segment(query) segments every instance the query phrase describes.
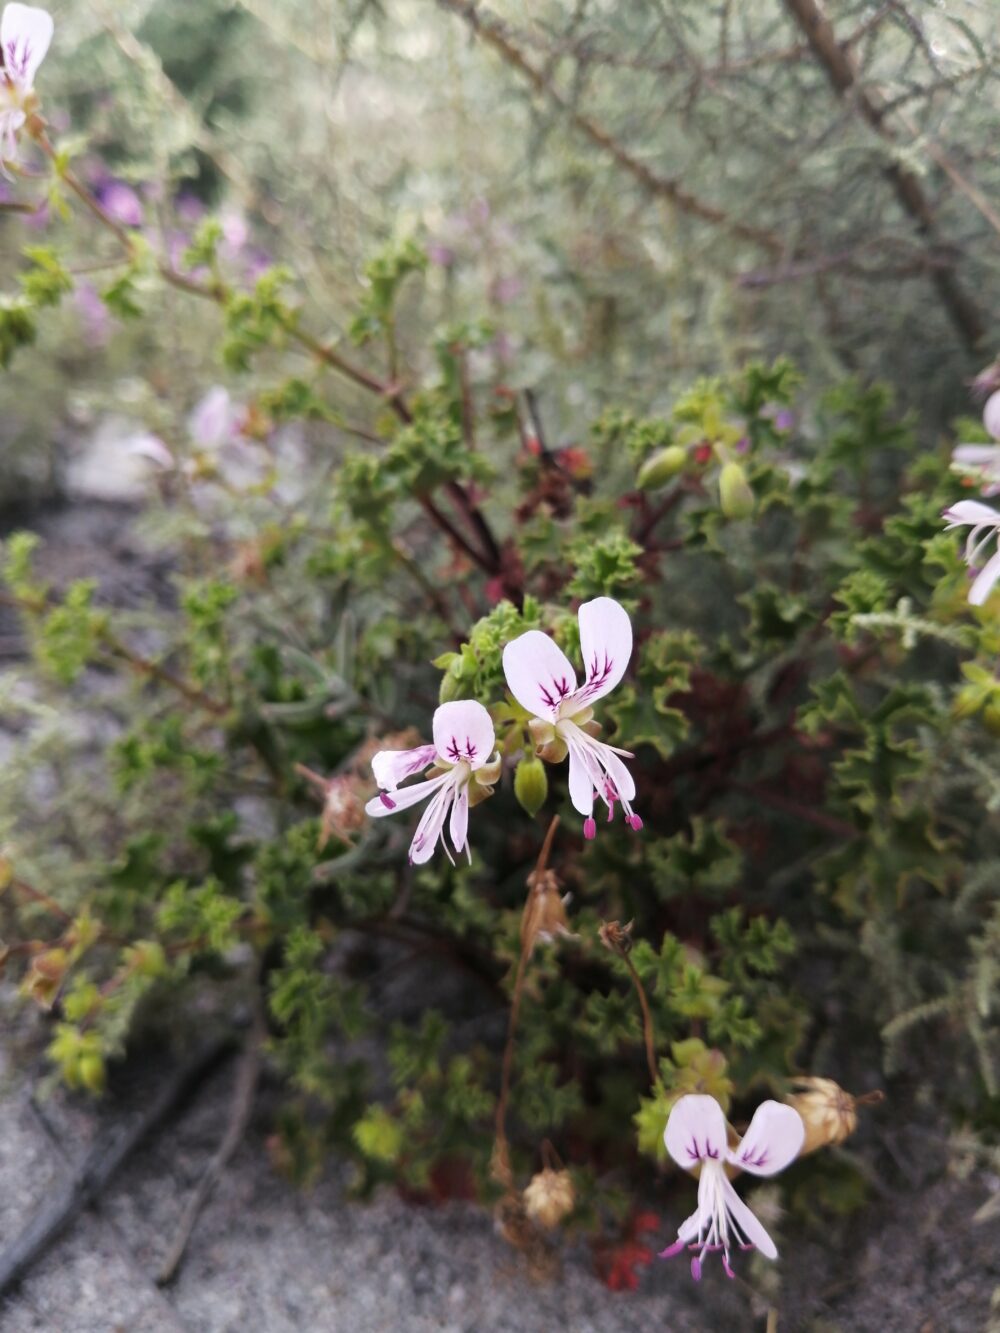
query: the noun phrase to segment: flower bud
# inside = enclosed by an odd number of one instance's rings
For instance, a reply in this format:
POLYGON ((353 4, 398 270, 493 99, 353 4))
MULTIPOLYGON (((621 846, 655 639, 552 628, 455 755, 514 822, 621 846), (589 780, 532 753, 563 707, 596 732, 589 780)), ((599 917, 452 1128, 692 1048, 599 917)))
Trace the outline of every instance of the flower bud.
POLYGON ((442 704, 454 701, 462 697, 463 686, 461 681, 450 668, 443 674, 439 688, 439 703, 442 704))
POLYGON ((667 447, 650 456, 640 467, 637 477, 637 487, 641 490, 654 490, 664 485, 683 470, 687 461, 687 451, 680 445, 674 444, 667 447))
POLYGON ((806 1135, 800 1155, 805 1155, 825 1146, 836 1146, 844 1142, 856 1129, 858 1100, 830 1079, 809 1076, 796 1079, 795 1083, 799 1091, 786 1099, 788 1104, 798 1111, 805 1125, 806 1135))
POLYGON ((553 1228, 572 1211, 575 1205, 575 1192, 569 1171, 546 1168, 534 1176, 523 1192, 523 1199, 527 1215, 547 1229, 553 1228))
POLYGON ((544 764, 539 758, 533 756, 522 758, 516 768, 514 778, 514 790, 516 798, 529 816, 533 818, 545 803, 548 793, 548 780, 544 764))
POLYGON ((729 461, 722 467, 719 478, 720 503, 723 514, 729 519, 738 519, 748 517, 754 510, 754 495, 742 465, 735 461, 729 461))

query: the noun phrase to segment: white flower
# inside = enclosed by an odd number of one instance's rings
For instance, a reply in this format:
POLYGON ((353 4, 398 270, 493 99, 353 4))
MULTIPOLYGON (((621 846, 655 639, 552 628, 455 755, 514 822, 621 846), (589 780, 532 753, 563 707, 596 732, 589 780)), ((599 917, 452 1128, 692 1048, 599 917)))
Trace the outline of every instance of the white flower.
POLYGON ((620 756, 631 758, 631 753, 598 741, 591 733, 592 703, 611 691, 623 676, 632 652, 632 629, 628 614, 617 601, 603 596, 583 604, 579 610, 580 640, 586 675, 583 685, 578 684, 574 668, 552 639, 541 631, 529 631, 506 645, 503 655, 504 672, 511 694, 532 716, 531 730, 538 745, 558 757, 569 756, 569 791, 574 808, 585 817, 584 834, 589 839, 597 834, 593 811, 595 793, 607 804, 609 821, 613 816, 616 801, 622 803, 627 824, 636 831, 642 828, 642 819, 632 811, 631 802, 635 796, 635 783, 620 756))
POLYGON ((672 1257, 687 1247, 692 1251, 691 1268, 692 1278, 700 1280, 705 1253, 719 1251, 726 1276, 735 1277, 730 1262, 730 1248, 757 1249, 767 1258, 776 1259, 777 1250, 769 1234, 738 1194, 725 1172, 726 1161, 753 1175, 772 1176, 787 1167, 799 1153, 805 1138, 805 1125, 799 1113, 791 1107, 769 1099, 759 1106, 744 1137, 735 1148, 729 1148, 726 1121, 719 1103, 711 1096, 694 1094, 682 1096, 672 1108, 663 1137, 673 1161, 686 1170, 699 1170, 697 1210, 678 1228, 678 1239, 660 1254, 661 1258, 672 1257))
POLYGON ((450 810, 449 835, 456 854, 465 850, 471 861, 467 837, 469 807, 487 794, 499 774, 500 760, 495 751, 494 725, 485 707, 476 701, 453 701, 436 708, 431 729, 435 743, 401 751, 380 751, 372 758, 372 771, 382 791, 366 804, 366 813, 380 818, 432 797, 417 827, 410 848, 410 863, 423 864, 431 858, 439 840, 451 861, 451 854, 442 834, 450 810), (430 778, 402 789, 400 784, 431 766, 436 769, 430 778))
MULTIPOLYGON (((984 495, 993 496, 1000 493, 1000 443, 992 444, 965 443, 957 446, 952 453, 952 464, 953 470, 973 479, 981 486, 984 495)), ((995 441, 1000 442, 1000 391, 991 394, 984 407, 983 420, 985 428, 995 441)))
POLYGON ((0 17, 0 164, 15 157, 17 131, 24 125, 33 96, 34 77, 48 50, 53 33, 53 20, 47 11, 18 3, 8 3, 0 17))
POLYGON ((983 605, 1000 576, 1000 548, 994 551, 985 564, 981 564, 981 557, 996 540, 1000 531, 1000 512, 978 501, 962 499, 944 511, 943 517, 947 520, 946 532, 965 525, 971 528, 966 544, 964 558, 970 569, 976 576, 968 595, 969 603, 976 606, 983 605))

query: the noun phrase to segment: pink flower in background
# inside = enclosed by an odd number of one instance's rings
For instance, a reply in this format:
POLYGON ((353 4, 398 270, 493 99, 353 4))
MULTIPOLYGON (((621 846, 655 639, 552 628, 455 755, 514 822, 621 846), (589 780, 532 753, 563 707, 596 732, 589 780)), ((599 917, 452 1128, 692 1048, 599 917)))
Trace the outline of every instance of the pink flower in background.
POLYGON ((142 203, 136 191, 127 183, 110 177, 96 188, 97 196, 104 210, 113 218, 125 226, 138 227, 142 224, 144 215, 142 203))
POLYGON ((27 119, 27 112, 33 96, 34 78, 49 48, 54 30, 53 20, 46 10, 17 3, 8 3, 0 17, 0 55, 2 62, 0 69, 0 165, 16 156, 16 135, 27 119))
POLYGON ((595 795, 606 803, 609 822, 613 817, 616 802, 621 802, 627 824, 638 832, 643 822, 630 805, 635 796, 635 783, 621 756, 632 758, 631 753, 596 740, 587 728, 591 723, 593 702, 610 692, 621 681, 632 653, 632 626, 627 612, 617 601, 604 596, 582 604, 578 614, 585 679, 581 686, 570 662, 551 637, 539 631, 529 631, 506 645, 503 655, 503 666, 509 691, 532 716, 531 730, 540 746, 555 744, 556 753, 569 754, 569 793, 574 808, 585 817, 584 836, 590 840, 597 833, 593 812, 595 795))
POLYGON ((222 231, 222 243, 221 248, 228 257, 235 259, 249 242, 249 227, 243 214, 233 209, 228 209, 219 214, 219 221, 222 231))
POLYGON ((82 321, 89 345, 100 346, 108 341, 112 328, 112 317, 94 285, 88 282, 80 282, 73 292, 73 303, 82 321))
POLYGON ((944 511, 943 516, 947 521, 946 532, 965 525, 971 528, 966 544, 964 558, 972 574, 976 576, 968 595, 969 603, 976 606, 983 605, 1000 576, 1000 548, 994 551, 985 564, 980 563, 982 556, 997 539, 1000 532, 1000 512, 978 501, 965 500, 957 502, 944 511))
POLYGON ((700 1280, 705 1253, 719 1252, 727 1278, 735 1277, 730 1261, 731 1248, 758 1249, 763 1256, 775 1260, 778 1251, 767 1231, 737 1193, 725 1171, 725 1162, 757 1176, 772 1176, 783 1170, 798 1156, 805 1138, 805 1125, 799 1113, 791 1107, 772 1100, 764 1101, 758 1108, 744 1137, 734 1149, 729 1147, 726 1121, 721 1106, 712 1096, 694 1094, 682 1096, 672 1107, 663 1138, 671 1158, 686 1171, 699 1170, 697 1210, 680 1225, 677 1240, 659 1255, 669 1259, 687 1247, 692 1251, 691 1270, 694 1280, 700 1280))
POLYGON ((228 391, 222 386, 213 386, 192 410, 188 424, 190 434, 194 442, 204 449, 218 450, 238 433, 242 412, 235 405, 228 391))
POLYGON ((189 226, 195 226, 202 220, 206 212, 206 208, 203 202, 195 195, 186 191, 178 195, 175 204, 175 209, 178 220, 189 226))
POLYGON ((449 860, 453 859, 444 838, 444 827, 450 812, 449 835, 456 854, 465 851, 471 860, 467 836, 471 785, 476 780, 480 788, 489 787, 499 774, 500 759, 495 754, 494 725, 485 707, 476 701, 451 701, 436 708, 432 725, 433 743, 404 751, 380 751, 372 758, 372 771, 382 791, 365 806, 369 817, 383 817, 432 798, 418 824, 410 848, 410 863, 422 864, 430 860, 439 840, 449 860), (443 771, 406 788, 399 785, 432 765, 443 771))

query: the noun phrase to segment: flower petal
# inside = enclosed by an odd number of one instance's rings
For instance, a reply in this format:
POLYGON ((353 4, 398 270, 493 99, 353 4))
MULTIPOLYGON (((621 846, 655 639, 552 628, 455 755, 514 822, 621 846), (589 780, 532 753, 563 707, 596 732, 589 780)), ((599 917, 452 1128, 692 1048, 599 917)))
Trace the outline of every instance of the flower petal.
POLYGON ((54 28, 53 18, 46 10, 18 3, 10 3, 5 6, 0 22, 0 44, 2 48, 4 68, 15 84, 25 90, 32 88, 35 74, 50 46, 54 28))
POLYGON ((986 601, 1000 576, 1000 550, 989 559, 973 583, 968 595, 968 600, 971 605, 980 606, 986 601))
POLYGON ((994 392, 986 401, 983 412, 983 422, 986 429, 993 438, 1000 440, 1000 392, 994 392))
POLYGON ((452 844, 457 854, 466 849, 469 818, 468 782, 462 784, 457 793, 452 807, 449 830, 452 844))
POLYGON ((503 655, 503 666, 509 690, 515 699, 531 714, 546 719, 555 719, 562 701, 574 693, 576 686, 576 674, 570 662, 550 637, 539 631, 531 630, 506 645, 503 655))
POLYGON ((1000 445, 993 444, 989 445, 969 443, 959 445, 954 448, 951 455, 953 463, 964 464, 976 467, 1000 466, 1000 445))
POLYGON ((379 787, 394 792, 398 786, 408 778, 423 771, 435 761, 436 751, 434 744, 425 744, 411 749, 378 751, 372 758, 371 765, 374 778, 379 787))
POLYGON ((613 748, 601 742, 595 742, 596 757, 614 786, 618 797, 630 802, 635 798, 636 792, 635 783, 630 771, 618 756, 613 748))
POLYGON ((459 700, 446 703, 438 707, 434 714, 432 732, 437 756, 450 763, 468 762, 474 771, 489 761, 495 750, 495 732, 493 723, 486 708, 476 701, 459 700))
POLYGON ((595 795, 595 777, 592 766, 589 762, 586 750, 574 741, 569 739, 569 770, 568 774, 569 792, 572 804, 577 811, 586 817, 592 815, 595 795))
POLYGON ((455 783, 451 780, 452 775, 448 773, 446 783, 437 791, 424 813, 415 831, 410 847, 409 856, 412 864, 423 864, 430 860, 440 840, 446 818, 455 793, 455 783))
POLYGON ((452 776, 449 772, 435 778, 393 791, 391 797, 376 796, 367 802, 365 810, 370 817, 383 817, 411 807, 419 803, 441 787, 452 776))
POLYGON ((722 1181, 722 1189, 726 1207, 730 1217, 746 1238, 747 1242, 755 1246, 764 1257, 772 1260, 777 1258, 778 1251, 769 1234, 748 1206, 741 1198, 730 1181, 723 1174, 722 1181))
POLYGON ((706 1159, 723 1160, 727 1149, 727 1131, 725 1119, 720 1105, 713 1097, 702 1094, 688 1094, 679 1098, 672 1108, 664 1133, 664 1143, 673 1160, 684 1169, 690 1170, 706 1159))
POLYGON ((1000 512, 987 505, 975 500, 960 500, 945 510, 942 516, 947 519, 949 528, 958 526, 971 525, 979 525, 1000 526, 1000 512))
POLYGON ((758 1107, 747 1131, 736 1149, 727 1150, 727 1159, 745 1171, 761 1176, 772 1176, 787 1167, 799 1154, 805 1137, 805 1125, 799 1113, 793 1108, 773 1100, 767 1100, 758 1107))
POLYGON ((601 597, 581 605, 579 611, 580 641, 585 674, 585 682, 576 693, 575 699, 582 704, 588 704, 610 692, 620 682, 632 654, 633 638, 631 622, 627 612, 617 601, 608 597, 601 597))

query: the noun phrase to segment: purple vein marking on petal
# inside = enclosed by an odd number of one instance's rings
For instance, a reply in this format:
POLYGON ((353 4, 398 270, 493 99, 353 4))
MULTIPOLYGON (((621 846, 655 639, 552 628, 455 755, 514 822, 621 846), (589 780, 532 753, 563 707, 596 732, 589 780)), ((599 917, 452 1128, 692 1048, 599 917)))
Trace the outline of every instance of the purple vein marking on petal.
POLYGON ((587 698, 601 689, 612 672, 614 665, 614 660, 606 652, 602 663, 596 653, 588 666, 586 683, 580 692, 580 698, 587 698))
POLYGON ((688 1155, 694 1160, 699 1160, 701 1155, 698 1149, 697 1140, 694 1136, 691 1143, 686 1150, 688 1155))
POLYGON ((396 808, 396 802, 391 799, 385 792, 380 792, 379 795, 380 800, 387 809, 391 810, 396 808))
POLYGON ((557 680, 552 677, 550 689, 544 683, 539 682, 540 695, 547 707, 555 709, 561 701, 569 695, 572 687, 565 676, 557 680))
POLYGON ((766 1163, 768 1159, 768 1150, 765 1148, 760 1151, 756 1157, 752 1156, 753 1150, 749 1149, 740 1154, 740 1161, 748 1165, 755 1167, 763 1167, 766 1163))
POLYGON ((28 68, 31 47, 29 42, 25 42, 22 52, 18 53, 16 38, 8 42, 6 59, 4 63, 8 73, 16 77, 24 77, 28 68))

